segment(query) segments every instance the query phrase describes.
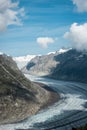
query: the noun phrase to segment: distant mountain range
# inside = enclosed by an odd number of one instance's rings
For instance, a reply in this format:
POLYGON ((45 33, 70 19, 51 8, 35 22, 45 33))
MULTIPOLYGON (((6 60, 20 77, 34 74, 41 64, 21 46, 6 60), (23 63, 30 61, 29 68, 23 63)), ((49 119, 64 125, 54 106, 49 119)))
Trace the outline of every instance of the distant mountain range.
POLYGON ((1 53, 0 56, 0 124, 7 123, 16 122, 24 119, 31 115, 36 113, 40 108, 41 107, 45 104, 46 104, 46 101, 48 101, 48 92, 44 89, 42 88, 38 85, 34 83, 33 83, 26 78, 25 77, 22 73, 18 68, 16 64, 12 59, 11 57, 1 53), (44 96, 43 94, 44 92, 44 96))
MULTIPOLYGON (((21 69, 27 65, 29 61, 37 56, 38 56, 38 57, 42 55, 27 55, 25 56, 13 57, 13 59, 17 64, 18 68, 21 69)), ((60 49, 58 52, 58 53, 62 53, 66 52, 66 49, 60 49)), ((49 52, 47 55, 54 54, 57 52, 49 52)), ((2 51, 1 54, 3 54, 2 51)))
POLYGON ((19 69, 23 68, 30 60, 36 56, 37 55, 27 55, 25 56, 13 57, 13 60, 16 62, 19 69))
POLYGON ((60 80, 74 81, 83 82, 87 83, 87 53, 86 51, 80 52, 82 51, 76 51, 75 49, 71 49, 71 48, 69 49, 62 49, 54 53, 51 53, 47 55, 39 56, 34 57, 36 58, 31 59, 29 63, 23 68, 22 67, 22 72, 25 73, 36 75, 43 76, 48 76, 48 77, 60 80))

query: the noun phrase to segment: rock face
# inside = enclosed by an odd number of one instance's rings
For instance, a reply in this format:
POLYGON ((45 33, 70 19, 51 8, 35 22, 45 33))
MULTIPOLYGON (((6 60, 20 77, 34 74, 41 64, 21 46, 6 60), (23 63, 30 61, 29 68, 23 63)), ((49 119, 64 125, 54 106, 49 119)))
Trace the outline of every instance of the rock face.
POLYGON ((36 113, 40 108, 41 107, 45 104, 48 99, 48 94, 49 94, 46 90, 42 88, 38 85, 33 83, 26 78, 25 77, 22 73, 18 68, 16 64, 12 59, 11 57, 4 55, 0 55, 0 124, 7 123, 16 122, 22 120, 27 117, 31 115, 36 113))
POLYGON ((87 83, 87 52, 83 52, 77 51, 73 49, 70 49, 66 51, 60 51, 63 53, 59 53, 61 52, 59 51, 55 53, 43 56, 36 57, 29 62, 26 67, 21 70, 25 73, 28 73, 36 75, 44 76, 48 76, 55 79, 61 80, 74 81, 83 82, 87 83))
POLYGON ((31 73, 29 74, 44 76, 42 75, 47 75, 51 72, 51 68, 56 67, 57 62, 54 60, 54 55, 56 54, 48 54, 50 55, 37 56, 30 61, 27 65, 27 66, 22 69, 22 72, 27 73, 31 73))

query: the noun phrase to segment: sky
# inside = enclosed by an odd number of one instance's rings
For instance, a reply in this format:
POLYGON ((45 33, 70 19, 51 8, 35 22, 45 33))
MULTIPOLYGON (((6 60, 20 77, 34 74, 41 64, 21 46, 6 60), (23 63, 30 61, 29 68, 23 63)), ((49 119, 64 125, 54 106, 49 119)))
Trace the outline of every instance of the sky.
POLYGON ((35 54, 33 55, 42 54, 47 54, 45 53, 56 51, 63 47, 67 48, 71 47, 75 48, 79 50, 84 50, 87 46, 87 0, 4 0, 0 0, 0 51, 10 55, 13 56, 20 56, 30 54, 35 54))

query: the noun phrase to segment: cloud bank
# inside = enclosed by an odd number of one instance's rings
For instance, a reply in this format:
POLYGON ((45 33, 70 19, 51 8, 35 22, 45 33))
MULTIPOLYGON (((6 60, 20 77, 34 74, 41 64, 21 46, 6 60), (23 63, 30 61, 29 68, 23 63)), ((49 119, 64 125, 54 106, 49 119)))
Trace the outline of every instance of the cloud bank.
POLYGON ((10 0, 0 0, 0 32, 4 31, 7 27, 7 26, 12 25, 21 25, 22 23, 21 24, 21 19, 24 15, 24 8, 19 9, 18 4, 18 2, 14 2, 14 3, 10 0))
POLYGON ((45 49, 49 46, 47 45, 55 42, 55 40, 53 38, 49 37, 38 37, 37 39, 37 43, 44 49, 45 49))
POLYGON ((73 2, 73 4, 75 4, 77 8, 77 11, 80 12, 87 12, 87 0, 72 0, 73 2))
POLYGON ((73 23, 70 28, 70 31, 65 33, 64 35, 65 39, 66 37, 69 41, 70 39, 70 43, 71 42, 73 47, 79 50, 87 50, 87 23, 81 24, 83 25, 78 25, 77 23, 73 23))

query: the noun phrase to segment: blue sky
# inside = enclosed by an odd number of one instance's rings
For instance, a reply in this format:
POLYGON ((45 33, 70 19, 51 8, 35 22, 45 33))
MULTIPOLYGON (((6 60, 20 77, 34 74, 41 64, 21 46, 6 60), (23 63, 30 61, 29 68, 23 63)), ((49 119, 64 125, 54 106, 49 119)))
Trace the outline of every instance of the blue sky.
MULTIPOLYGON (((0 32, 0 51, 1 51, 13 56, 17 56, 31 54, 45 54, 52 51, 55 51, 63 47, 71 47, 71 46, 70 42, 63 37, 66 32, 69 31, 70 27, 73 23, 83 24, 86 23, 87 19, 87 15, 86 11, 77 11, 77 9, 76 5, 73 4, 73 0, 20 0, 17 6, 18 7, 11 9, 14 11, 19 11, 20 9, 24 9, 22 13, 22 15, 17 14, 18 19, 19 19, 21 24, 13 24, 12 22, 8 22, 10 23, 6 25, 6 29, 5 30, 0 32), (50 45, 50 41, 46 48, 41 47, 39 43, 37 41, 38 38, 52 38, 54 41, 50 45)), ((18 2, 19 1, 13 0, 12 3, 14 2, 18 2)))

